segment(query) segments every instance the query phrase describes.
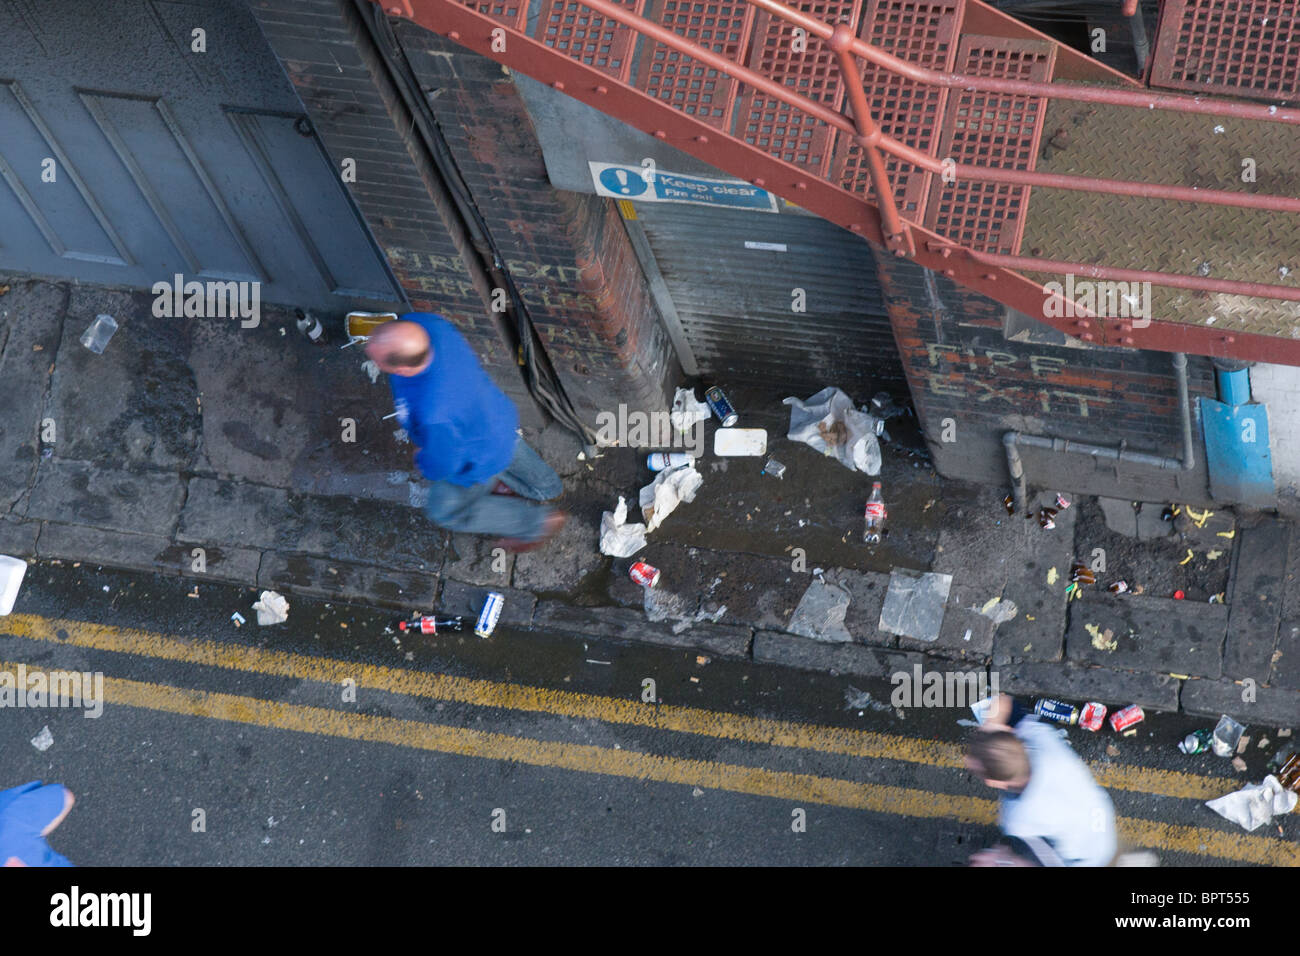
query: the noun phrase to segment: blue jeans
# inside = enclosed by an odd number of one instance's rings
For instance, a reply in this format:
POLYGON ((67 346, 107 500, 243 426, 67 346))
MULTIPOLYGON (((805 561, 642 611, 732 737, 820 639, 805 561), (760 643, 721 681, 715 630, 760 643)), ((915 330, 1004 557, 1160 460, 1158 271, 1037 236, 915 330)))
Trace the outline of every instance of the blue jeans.
POLYGON ((512 461, 505 471, 486 483, 466 487, 443 481, 430 483, 425 512, 430 521, 450 531, 477 534, 491 534, 533 542, 541 536, 544 520, 552 509, 527 500, 541 501, 559 496, 563 489, 561 479, 522 438, 517 440, 512 461), (491 494, 498 479, 524 498, 491 494))

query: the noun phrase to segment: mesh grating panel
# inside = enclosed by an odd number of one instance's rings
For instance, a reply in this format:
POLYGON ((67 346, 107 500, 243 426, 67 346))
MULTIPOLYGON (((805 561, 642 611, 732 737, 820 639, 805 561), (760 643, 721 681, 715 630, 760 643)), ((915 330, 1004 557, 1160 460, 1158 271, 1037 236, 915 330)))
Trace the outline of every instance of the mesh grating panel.
MULTIPOLYGON (((938 156, 955 159, 958 164, 1033 170, 1046 104, 1044 98, 960 90, 949 101, 938 156)), ((1024 227, 1029 188, 1007 184, 964 182, 946 183, 936 177, 929 196, 925 225, 957 243, 981 251, 1016 253, 1024 227)), ((956 71, 977 76, 990 76, 1046 82, 1050 79, 1055 49, 1045 42, 968 35, 961 38, 956 71)))
MULTIPOLYGON (((656 42, 648 51, 643 50, 636 88, 669 103, 675 108, 723 130, 729 130, 735 95, 736 81, 656 42)), ((698 2, 694 0, 666 0, 656 18, 666 27, 694 42, 738 62, 745 49, 754 18, 754 8, 741 0, 698 2)))
POLYGON ((505 25, 520 30, 524 30, 527 16, 528 0, 461 0, 469 7, 505 25))
POLYGON ((1185 90, 1215 92, 1231 91, 1248 96, 1284 99, 1300 93, 1300 6, 1293 0, 1167 0, 1163 9, 1151 76, 1151 85, 1185 90))
MULTIPOLYGON (((870 0, 861 35, 863 39, 900 58, 933 69, 950 71, 956 55, 956 43, 963 7, 960 0, 870 0)), ((920 150, 933 153, 949 91, 921 84, 865 63, 863 82, 874 118, 884 133, 920 150)), ((902 216, 913 221, 921 220, 928 194, 929 173, 886 155, 886 168, 902 216)), ((833 178, 848 190, 874 196, 862 152, 847 134, 841 134, 835 157, 833 178)))
MULTIPOLYGON (((750 68, 789 87, 795 92, 836 109, 840 107, 845 94, 833 53, 826 43, 815 37, 795 37, 793 25, 764 12, 759 14, 754 32, 756 43, 750 57, 750 68)), ((831 128, 780 101, 749 90, 739 98, 737 110, 741 120, 739 134, 748 142, 779 158, 825 174, 830 166, 831 128)), ((804 0, 796 5, 800 11, 828 23, 843 22, 856 29, 859 4, 854 0, 804 0)))
MULTIPOLYGON (((541 33, 540 39, 548 45, 621 81, 626 81, 630 77, 632 47, 637 37, 635 31, 597 14, 574 0, 545 0, 540 13, 541 33)), ((615 0, 639 15, 643 12, 645 0, 615 0)))

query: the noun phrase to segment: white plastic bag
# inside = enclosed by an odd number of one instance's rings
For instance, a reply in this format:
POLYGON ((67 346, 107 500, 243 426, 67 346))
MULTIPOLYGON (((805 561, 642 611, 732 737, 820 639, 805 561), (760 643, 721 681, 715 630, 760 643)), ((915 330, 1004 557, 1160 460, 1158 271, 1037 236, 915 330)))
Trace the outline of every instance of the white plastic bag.
POLYGON ((646 522, 645 529, 647 533, 654 531, 681 502, 691 502, 702 483, 702 475, 690 464, 661 471, 654 481, 640 490, 639 503, 646 522))
POLYGON ((712 414, 708 404, 696 400, 693 388, 677 388, 670 414, 670 421, 676 431, 681 432, 688 432, 698 423, 708 420, 712 414))
POLYGON ((847 394, 835 387, 828 387, 805 400, 788 396, 783 402, 792 408, 788 439, 803 442, 826 455, 835 457, 847 467, 873 476, 879 474, 882 460, 876 432, 876 417, 857 409, 847 394))
POLYGON ((646 546, 646 526, 642 524, 626 524, 627 504, 625 499, 620 495, 615 511, 602 513, 600 536, 600 553, 617 557, 630 557, 646 546))

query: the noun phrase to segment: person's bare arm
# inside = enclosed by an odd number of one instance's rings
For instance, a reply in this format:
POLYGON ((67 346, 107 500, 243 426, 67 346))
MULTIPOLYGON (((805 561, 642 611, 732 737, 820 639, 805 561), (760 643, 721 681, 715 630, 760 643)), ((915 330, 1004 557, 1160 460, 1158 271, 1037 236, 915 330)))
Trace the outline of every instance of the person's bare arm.
POLYGON ((1012 711, 1013 701, 1009 695, 999 694, 997 699, 988 716, 980 726, 980 730, 987 731, 1012 730, 1008 722, 1012 711))

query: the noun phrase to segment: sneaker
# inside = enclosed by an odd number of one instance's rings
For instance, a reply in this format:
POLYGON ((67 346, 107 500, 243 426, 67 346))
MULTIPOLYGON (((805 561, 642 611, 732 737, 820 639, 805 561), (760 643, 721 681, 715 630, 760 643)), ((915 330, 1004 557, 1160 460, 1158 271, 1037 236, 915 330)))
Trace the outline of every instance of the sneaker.
POLYGON ((517 554, 531 551, 541 548, 560 532, 567 520, 567 513, 556 509, 548 514, 544 521, 541 535, 535 540, 508 538, 497 541, 495 545, 503 548, 509 553, 517 554))

